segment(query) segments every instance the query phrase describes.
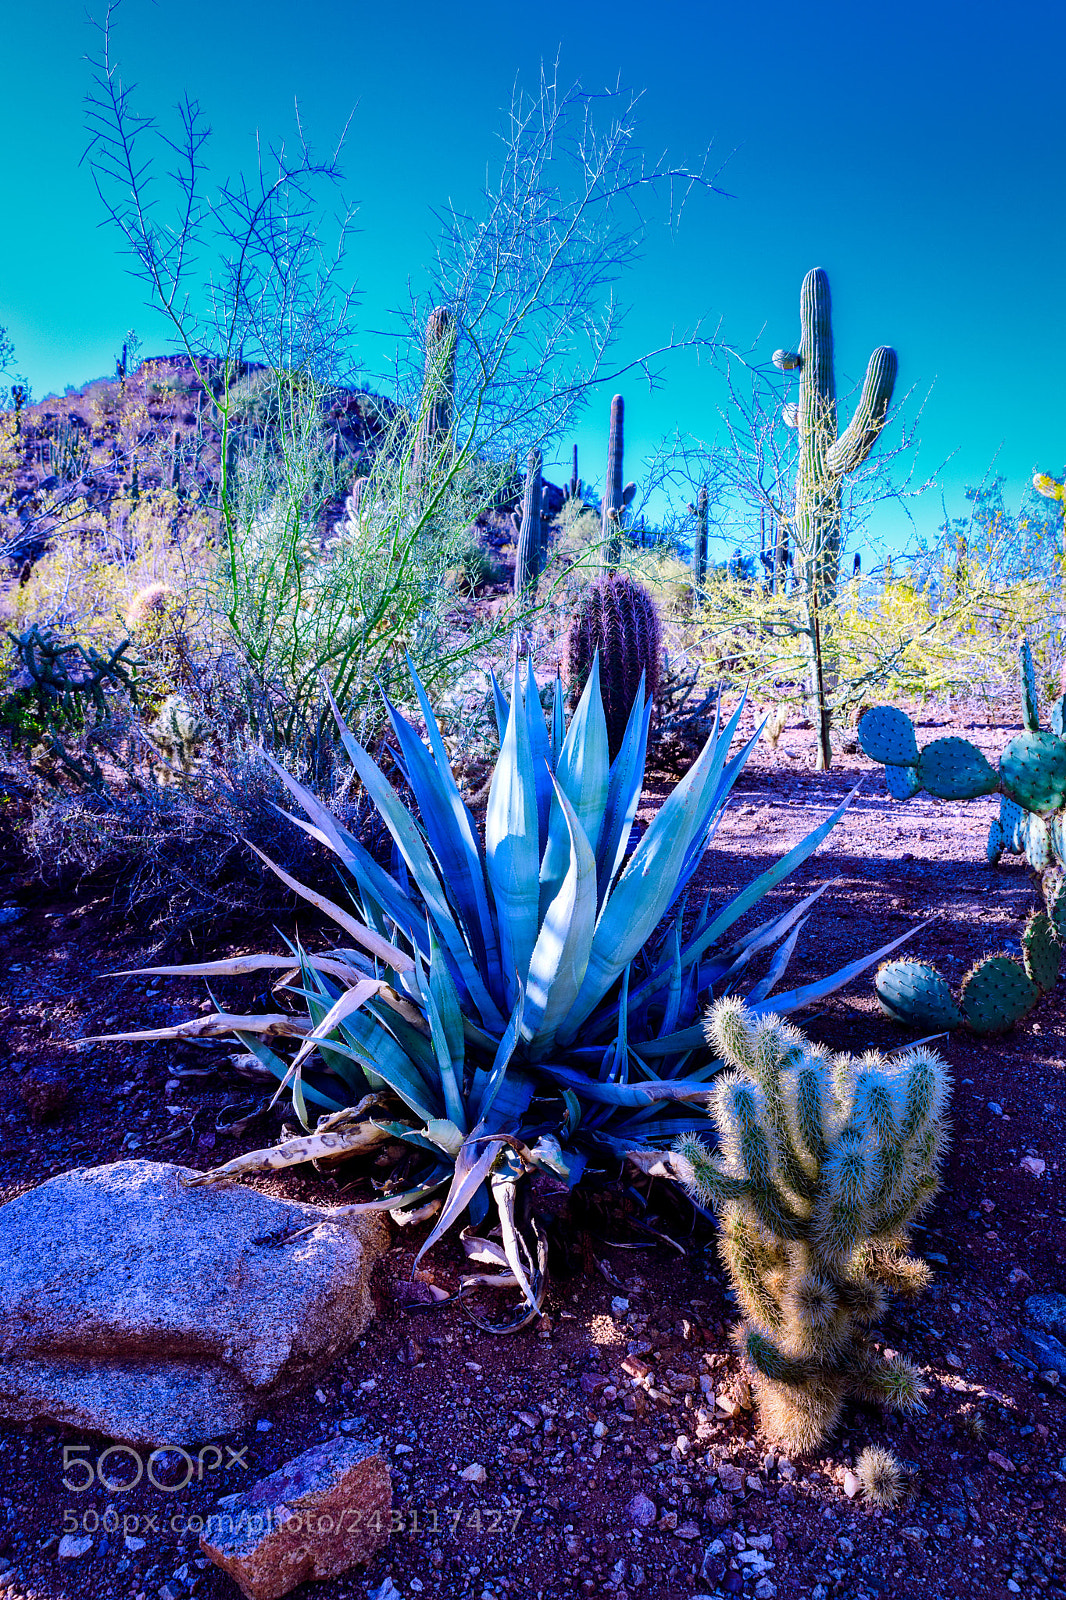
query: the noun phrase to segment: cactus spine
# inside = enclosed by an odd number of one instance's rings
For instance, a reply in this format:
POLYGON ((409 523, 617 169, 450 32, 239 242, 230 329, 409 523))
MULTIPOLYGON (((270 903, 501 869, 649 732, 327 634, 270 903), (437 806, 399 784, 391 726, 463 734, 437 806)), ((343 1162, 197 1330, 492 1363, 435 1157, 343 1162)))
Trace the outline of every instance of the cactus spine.
POLYGON ((835 595, 840 556, 842 479, 866 460, 881 432, 891 401, 898 366, 895 350, 882 346, 871 354, 855 415, 844 433, 838 435, 838 426, 829 281, 824 269, 815 268, 805 276, 800 297, 801 340, 799 353, 776 350, 773 358, 780 371, 800 370, 797 421, 799 441, 795 515, 800 553, 818 601, 835 595))
POLYGON ((626 575, 617 573, 595 580, 585 594, 573 622, 568 639, 568 667, 571 697, 576 704, 598 653, 600 685, 607 727, 610 757, 613 761, 622 745, 628 718, 643 676, 645 697, 656 698, 661 680, 661 627, 655 603, 647 589, 626 575))
POLYGON ((447 469, 451 453, 456 359, 456 329, 453 316, 445 307, 438 307, 431 312, 427 322, 425 337, 425 368, 410 472, 412 491, 418 497, 429 489, 434 478, 447 469))
POLYGON ((601 528, 608 568, 615 568, 621 557, 621 536, 623 513, 635 497, 636 483, 623 484, 624 426, 624 398, 617 393, 612 399, 611 406, 606 483, 601 508, 601 528))
POLYGON ((872 1052, 860 1058, 830 1056, 773 1016, 757 1020, 735 999, 718 1002, 707 1018, 706 1034, 730 1071, 718 1079, 711 1110, 721 1145, 717 1153, 692 1134, 675 1144, 673 1169, 694 1196, 717 1211, 721 1224, 720 1250, 744 1316, 733 1337, 753 1380, 765 1433, 791 1448, 806 1451, 832 1432, 847 1395, 904 1409, 920 1409, 919 1374, 905 1359, 878 1354, 870 1333, 886 1307, 888 1294, 915 1295, 929 1282, 929 1267, 908 1254, 908 1226, 935 1194, 945 1129, 949 1076, 937 1055, 921 1048, 887 1060, 872 1052))

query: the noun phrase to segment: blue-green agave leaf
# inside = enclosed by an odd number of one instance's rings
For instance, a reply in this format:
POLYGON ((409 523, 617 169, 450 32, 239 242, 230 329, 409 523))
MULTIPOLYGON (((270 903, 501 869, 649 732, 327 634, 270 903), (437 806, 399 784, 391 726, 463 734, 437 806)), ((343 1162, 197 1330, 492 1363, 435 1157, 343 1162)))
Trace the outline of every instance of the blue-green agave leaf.
POLYGON ((504 979, 513 1006, 517 985, 525 980, 538 931, 540 858, 538 807, 527 716, 524 709, 519 670, 515 668, 512 700, 501 751, 492 778, 485 821, 487 869, 497 914, 504 979))

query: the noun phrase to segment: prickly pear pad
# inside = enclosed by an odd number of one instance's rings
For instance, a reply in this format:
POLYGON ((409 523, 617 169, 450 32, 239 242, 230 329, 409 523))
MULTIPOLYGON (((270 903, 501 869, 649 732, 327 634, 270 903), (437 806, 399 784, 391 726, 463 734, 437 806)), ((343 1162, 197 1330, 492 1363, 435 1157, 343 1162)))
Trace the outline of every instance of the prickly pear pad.
POLYGON ((887 791, 892 798, 900 801, 907 800, 920 791, 921 787, 917 765, 899 766, 892 764, 886 764, 884 770, 887 791))
POLYGON ((968 799, 993 792, 998 786, 998 776, 979 749, 969 741, 954 736, 934 741, 920 750, 918 770, 922 786, 930 793, 942 799, 968 799))
POLYGON ((1025 810, 1042 814, 1061 809, 1066 799, 1066 742, 1050 732, 1023 733, 1010 741, 1002 753, 1000 767, 1004 788, 1025 810))
POLYGON ((1005 1032, 1030 1011, 1039 998, 1040 990, 1018 961, 1004 953, 990 957, 973 968, 964 981, 961 996, 963 1013, 973 1031, 980 1034, 1005 1032))
POLYGON ((1019 664, 1023 722, 1026 729, 1034 733, 1040 731, 1038 690, 1030 645, 1027 639, 1022 642, 1019 653, 1019 664))
POLYGON ((1062 950, 1049 917, 1043 912, 1036 912, 1029 919, 1021 939, 1026 972, 1045 994, 1057 983, 1061 966, 1062 950))
POLYGON ((872 760, 886 765, 913 766, 918 762, 918 750, 914 728, 909 717, 894 707, 880 706, 869 709, 860 719, 857 732, 859 742, 865 754, 872 760))
POLYGON ((963 1017, 945 980, 934 967, 915 961, 898 960, 885 963, 878 969, 875 980, 875 990, 882 1008, 893 1020, 910 1025, 951 1030, 962 1025, 963 1017))

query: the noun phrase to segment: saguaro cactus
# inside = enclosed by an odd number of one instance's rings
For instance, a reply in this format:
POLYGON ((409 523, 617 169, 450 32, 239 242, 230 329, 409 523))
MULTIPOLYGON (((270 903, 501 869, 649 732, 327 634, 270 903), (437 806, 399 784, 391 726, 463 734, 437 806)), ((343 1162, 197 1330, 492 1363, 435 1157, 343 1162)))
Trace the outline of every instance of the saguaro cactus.
POLYGON ((512 517, 516 533, 516 550, 514 592, 517 599, 527 598, 535 589, 540 572, 542 553, 542 455, 538 449, 530 449, 527 459, 527 468, 520 519, 512 517))
POLYGON ((799 352, 776 350, 772 360, 781 371, 800 371, 799 402, 795 417, 799 438, 795 517, 799 551, 819 600, 835 593, 841 546, 841 494, 843 477, 864 462, 880 434, 890 405, 898 366, 895 350, 882 346, 871 354, 855 415, 844 433, 838 435, 838 427, 829 282, 824 269, 815 268, 805 276, 800 297, 801 342, 799 352))
POLYGON ((412 453, 410 477, 413 492, 418 496, 427 489, 434 475, 446 466, 451 452, 453 419, 456 355, 456 329, 453 316, 446 307, 438 307, 431 312, 427 321, 425 337, 425 365, 416 435, 412 453))
POLYGON ((594 581, 586 592, 571 627, 568 640, 568 668, 572 699, 576 701, 584 687, 598 652, 600 685, 607 727, 610 757, 613 761, 622 744, 629 715, 643 675, 646 697, 657 697, 661 676, 661 627, 655 603, 647 589, 626 575, 617 573, 594 581))
POLYGON ((887 1060, 873 1051, 860 1058, 833 1057, 772 1015, 757 1021, 735 998, 719 1002, 707 1016, 706 1035, 730 1070, 717 1081, 711 1112, 721 1143, 715 1152, 694 1134, 674 1145, 673 1169, 694 1196, 717 1211, 721 1222, 720 1250, 743 1313, 733 1339, 750 1373, 767 1435, 801 1451, 814 1446, 834 1428, 847 1394, 902 1409, 920 1408, 918 1372, 906 1359, 879 1354, 871 1340, 871 1329, 885 1311, 888 1293, 915 1295, 930 1281, 927 1264, 909 1255, 908 1226, 936 1193, 950 1080, 939 1057, 921 1048, 887 1060))
POLYGON ((709 493, 706 485, 701 485, 694 505, 690 503, 688 510, 695 517, 696 525, 693 546, 693 582, 695 607, 699 606, 700 596, 706 580, 708 553, 709 505, 709 493))
POLYGON ((624 426, 624 398, 618 393, 612 399, 611 408, 606 481, 601 510, 601 529, 606 548, 606 561, 609 568, 618 564, 621 552, 620 536, 624 511, 631 504, 636 492, 636 483, 623 484, 624 426))

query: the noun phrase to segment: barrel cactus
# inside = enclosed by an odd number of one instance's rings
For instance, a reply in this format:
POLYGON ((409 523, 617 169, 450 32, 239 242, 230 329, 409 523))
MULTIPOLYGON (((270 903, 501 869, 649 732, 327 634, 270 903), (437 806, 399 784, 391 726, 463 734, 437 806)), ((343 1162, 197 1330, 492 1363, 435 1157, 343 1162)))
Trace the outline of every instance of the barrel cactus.
POLYGON ((929 1267, 909 1254, 908 1227, 938 1189, 949 1086, 948 1072, 936 1054, 920 1048, 889 1059, 876 1054, 833 1057, 772 1015, 758 1021, 736 1000, 716 1004, 707 1019, 707 1036, 729 1071, 718 1079, 710 1111, 720 1139, 716 1152, 694 1133, 674 1145, 673 1170, 693 1195, 718 1213, 721 1225, 720 1251, 743 1315, 733 1337, 755 1387, 764 1432, 794 1450, 809 1450, 833 1431, 847 1395, 907 1410, 921 1408, 919 1373, 905 1358, 880 1353, 871 1337, 891 1295, 915 1295, 929 1282, 929 1267))
POLYGON ((646 587, 624 574, 617 573, 595 580, 587 590, 572 623, 568 639, 568 669, 572 699, 576 702, 588 680, 598 653, 601 694, 606 718, 610 756, 612 761, 622 747, 631 706, 643 679, 646 695, 654 700, 660 686, 662 649, 660 620, 655 603, 646 587))
POLYGON ((847 430, 838 434, 830 289, 826 271, 816 267, 804 277, 800 299, 800 351, 775 350, 772 360, 781 372, 799 370, 799 401, 795 416, 799 447, 795 497, 797 542, 814 588, 821 595, 831 596, 835 593, 841 548, 841 507, 843 478, 865 462, 881 432, 889 410, 898 367, 896 351, 880 346, 870 357, 856 410, 847 430))

